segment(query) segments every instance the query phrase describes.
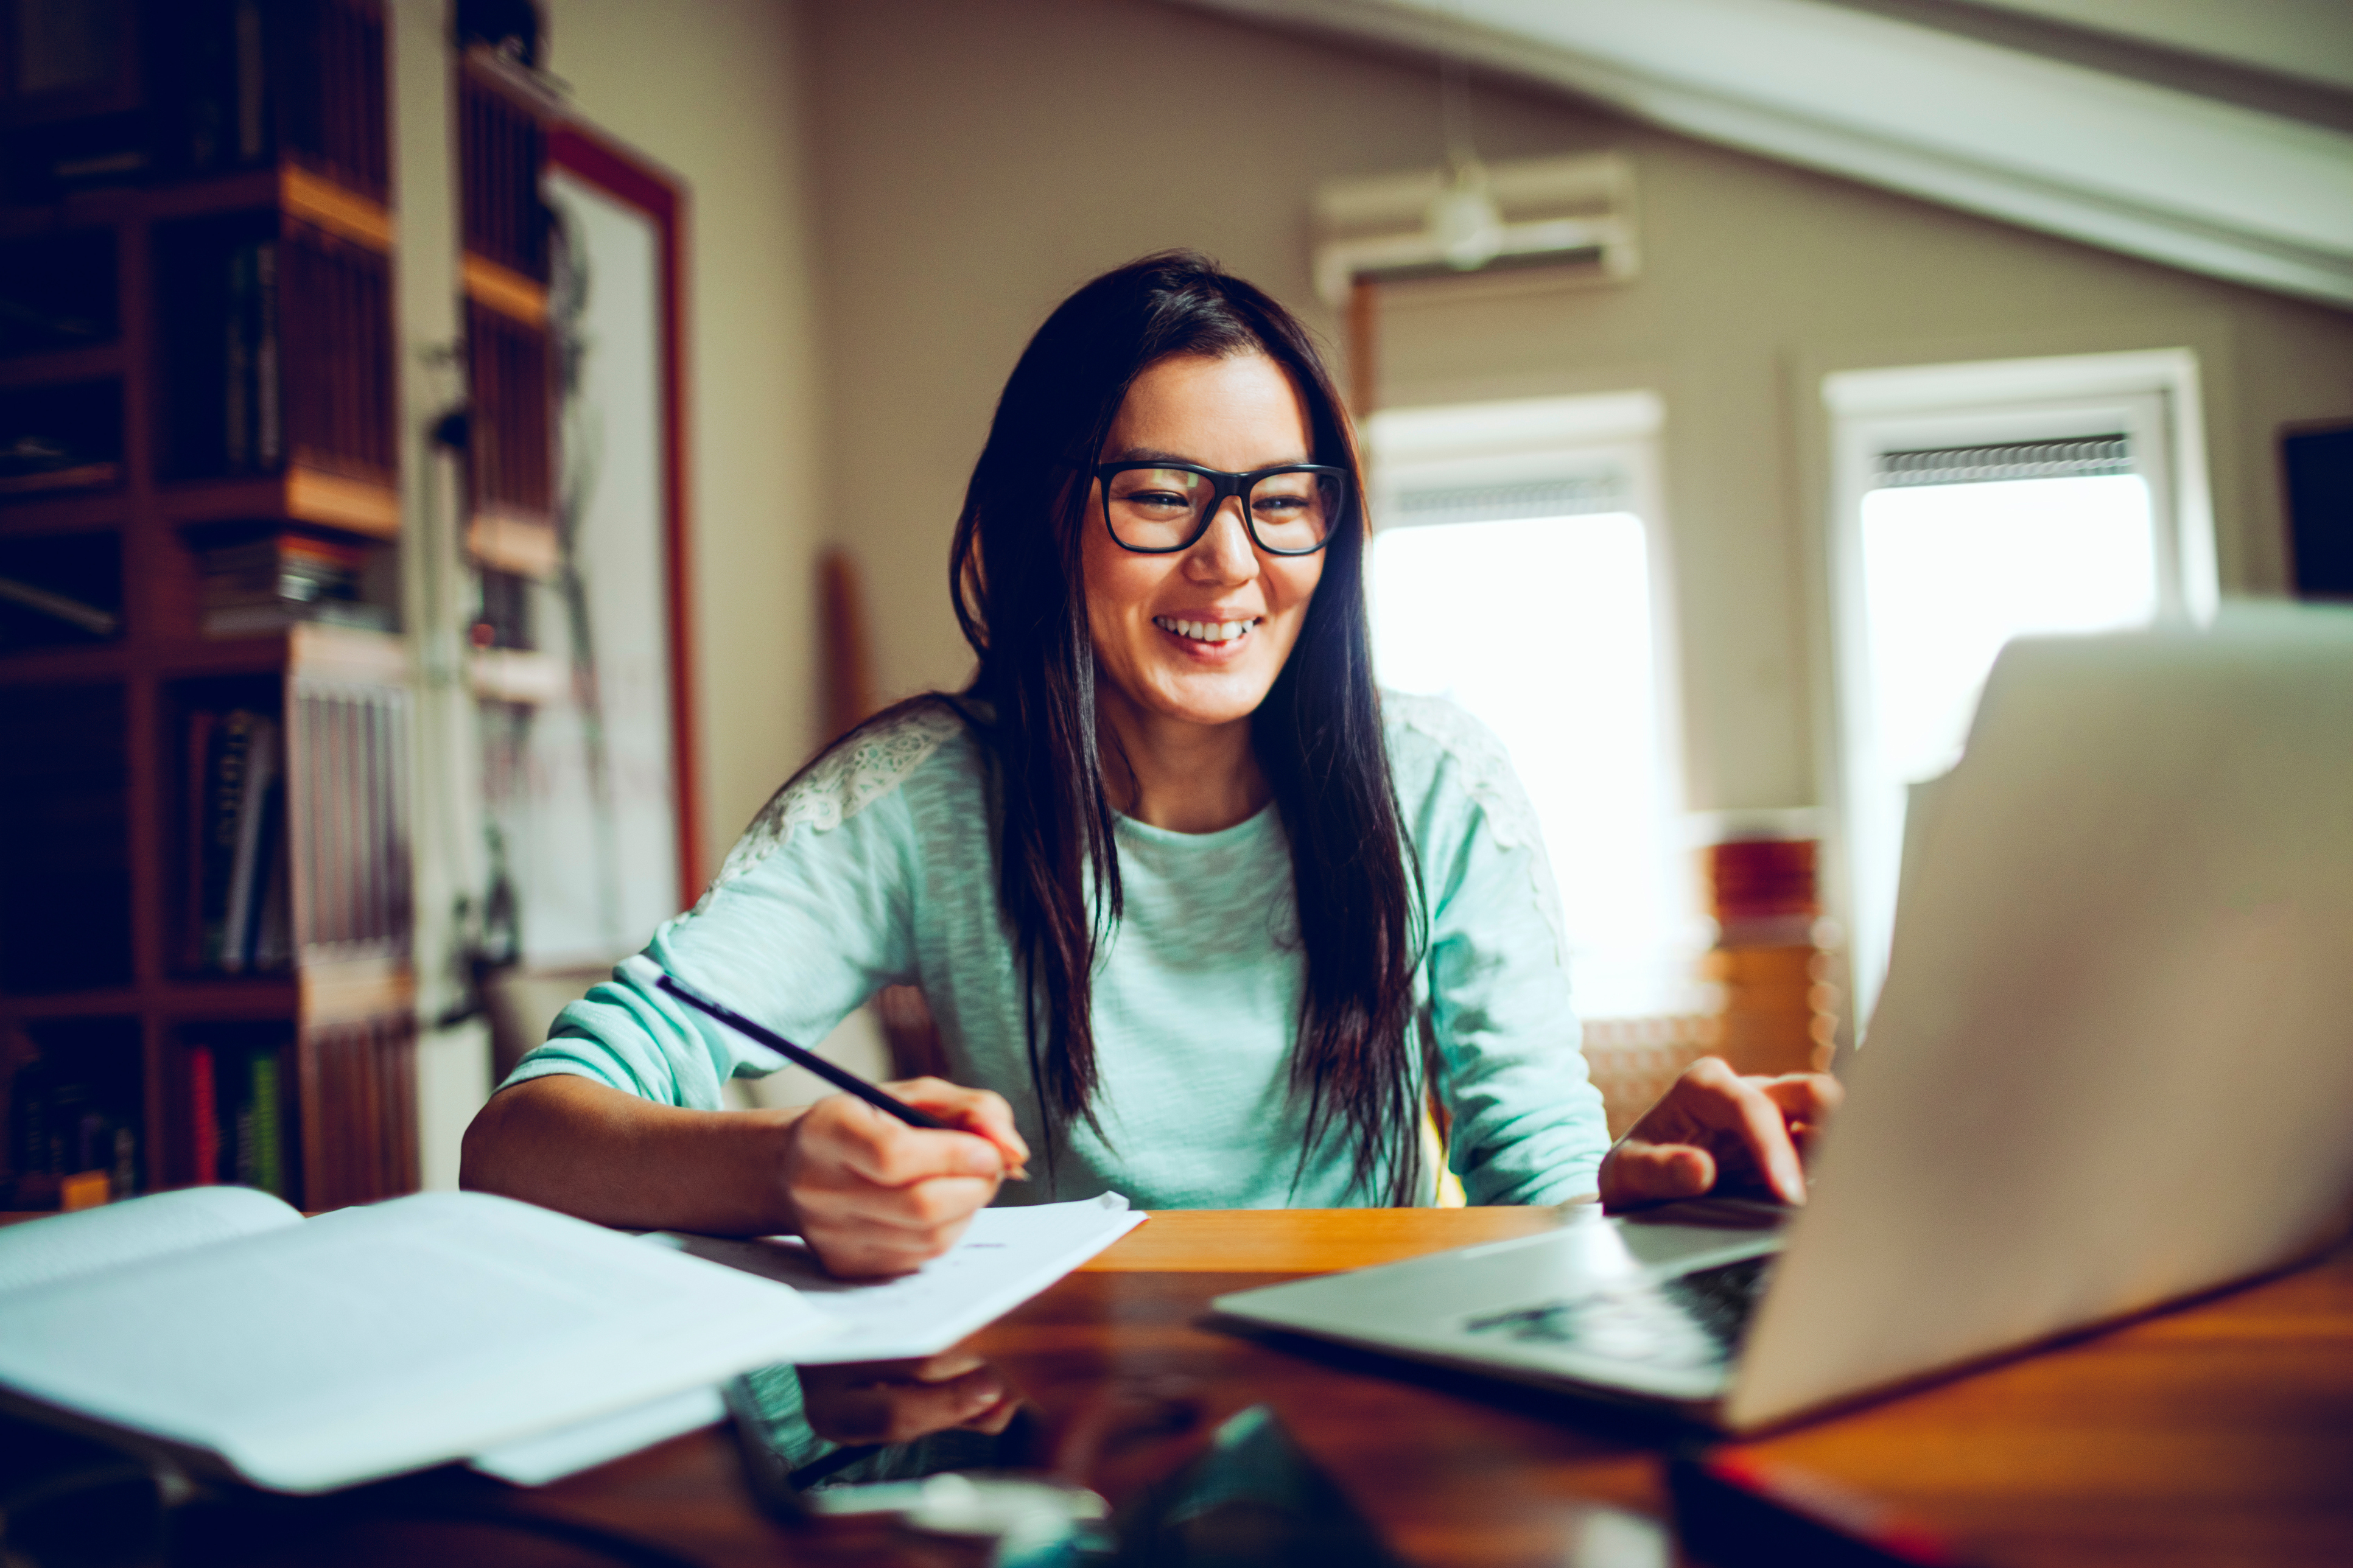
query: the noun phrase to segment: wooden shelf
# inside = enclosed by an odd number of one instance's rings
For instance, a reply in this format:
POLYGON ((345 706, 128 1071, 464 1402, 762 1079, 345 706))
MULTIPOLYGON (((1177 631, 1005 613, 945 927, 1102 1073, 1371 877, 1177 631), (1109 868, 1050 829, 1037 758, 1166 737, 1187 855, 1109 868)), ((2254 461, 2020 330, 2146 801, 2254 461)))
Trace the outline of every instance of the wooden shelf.
POLYGON ((258 974, 183 974, 152 985, 129 985, 39 994, 0 994, 0 1020, 156 1015, 169 1021, 206 1022, 302 1018, 306 1023, 334 1024, 401 1013, 414 1005, 415 978, 406 958, 375 957, 313 962, 296 970, 258 974))
POLYGON ((387 255, 397 241, 395 219, 385 206, 309 171, 290 164, 279 170, 279 205, 285 213, 326 231, 387 255))
POLYGON ((120 529, 129 522, 133 506, 128 490, 119 488, 108 490, 52 495, 37 499, 13 498, 0 504, 0 536, 7 536, 120 529))
POLYGON ((26 354, 0 359, 0 387, 38 386, 119 377, 123 373, 124 356, 121 342, 114 342, 74 349, 26 354))
POLYGON ((0 686, 72 684, 124 679, 132 668, 132 657, 120 639, 107 644, 40 648, 0 654, 0 686))
POLYGON ((290 163, 181 184, 146 187, 118 187, 79 193, 53 205, 0 209, 0 239, 20 238, 68 230, 179 219, 275 208, 382 252, 389 252, 396 242, 396 225, 392 214, 380 203, 314 172, 290 163))
POLYGON ((467 551, 478 563, 500 571, 543 580, 554 578, 561 565, 561 546, 554 520, 549 517, 483 510, 476 512, 467 526, 467 551))
POLYGON ((408 1012, 415 1006, 415 975, 405 959, 365 958, 308 963, 297 974, 301 1012, 307 1023, 335 1024, 408 1012))
POLYGON ((117 490, 123 483, 123 465, 117 459, 55 470, 0 478, 0 506, 11 506, 21 501, 39 501, 59 497, 117 490))
POLYGON ((462 287, 467 298, 528 327, 544 330, 548 313, 548 291, 546 286, 470 251, 464 255, 461 266, 462 287))
POLYGON ((400 493, 390 485, 314 468, 290 467, 281 474, 175 482, 160 490, 158 500, 163 516, 176 523, 275 519, 302 521, 388 542, 400 536, 400 493))
POLYGON ((159 645, 153 658, 157 673, 165 680, 285 671, 323 679, 340 679, 383 684, 401 684, 409 678, 410 665, 405 640, 397 634, 326 624, 301 624, 280 631, 237 637, 174 639, 159 645))
POLYGON ((309 625, 292 628, 287 635, 290 668, 303 675, 389 684, 404 684, 412 675, 406 639, 396 634, 326 625, 309 625))
POLYGON ((566 663, 553 654, 510 648, 491 648, 475 650, 469 663, 470 686, 477 697, 523 706, 533 706, 560 700, 571 689, 571 671, 566 663))
POLYGON ((128 985, 45 994, 0 993, 0 1019, 66 1017, 90 1016, 131 1016, 141 1011, 142 998, 139 989, 128 985))

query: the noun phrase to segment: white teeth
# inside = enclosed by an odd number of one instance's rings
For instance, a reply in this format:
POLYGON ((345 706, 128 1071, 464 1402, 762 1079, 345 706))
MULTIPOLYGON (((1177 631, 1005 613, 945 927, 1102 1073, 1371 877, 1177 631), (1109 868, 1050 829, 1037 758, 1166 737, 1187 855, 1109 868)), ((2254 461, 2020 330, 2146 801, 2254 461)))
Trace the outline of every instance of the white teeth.
POLYGON ((1248 620, 1214 623, 1154 617, 1154 624, 1192 640, 1216 644, 1236 640, 1250 630, 1256 622, 1248 620))

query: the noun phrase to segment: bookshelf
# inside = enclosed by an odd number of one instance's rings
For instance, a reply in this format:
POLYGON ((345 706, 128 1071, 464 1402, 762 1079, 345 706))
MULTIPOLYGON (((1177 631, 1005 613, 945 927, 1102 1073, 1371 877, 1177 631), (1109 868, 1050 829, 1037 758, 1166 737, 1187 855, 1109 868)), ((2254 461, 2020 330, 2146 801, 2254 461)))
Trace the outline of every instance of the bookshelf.
POLYGON ((16 843, 0 861, 0 1097, 7 1104, 0 1205, 32 1209, 209 1180, 248 1180, 318 1209, 406 1191, 416 1184, 407 785, 409 671, 396 624, 400 510, 384 16, 375 0, 99 0, 42 16, 92 18, 90 38, 58 40, 58 60, 1 74, 45 91, 0 91, 0 805, 16 843))
POLYGON ((462 52, 457 66, 461 262, 470 420, 467 470, 467 551, 481 579, 470 682, 494 736, 527 724, 527 716, 496 709, 531 709, 570 687, 570 670, 542 649, 531 610, 540 585, 559 576, 563 554, 556 517, 554 352, 550 331, 551 237, 543 191, 551 129, 566 113, 563 102, 528 65, 495 48, 478 45, 462 52))

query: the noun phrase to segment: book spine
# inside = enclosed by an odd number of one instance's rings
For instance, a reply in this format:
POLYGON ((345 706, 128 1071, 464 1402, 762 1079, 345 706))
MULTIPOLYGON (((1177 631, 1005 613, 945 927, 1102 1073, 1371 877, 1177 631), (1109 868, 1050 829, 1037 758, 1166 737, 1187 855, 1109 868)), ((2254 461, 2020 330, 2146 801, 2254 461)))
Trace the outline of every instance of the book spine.
POLYGON ((269 800, 275 775, 275 724, 268 719, 248 713, 249 731, 242 775, 237 795, 232 857, 221 921, 221 936, 217 956, 218 967, 232 973, 247 968, 261 887, 259 881, 269 800))
POLYGON ((213 727, 203 783, 205 821, 202 847, 199 917, 199 967, 221 967, 227 928, 225 924, 237 854, 239 816, 256 716, 240 709, 222 715, 213 727))
POLYGON ((267 117, 268 104, 267 58, 259 0, 235 0, 233 21, 236 90, 237 161, 248 166, 261 163, 269 151, 267 117))
POLYGON ((218 716, 209 710, 196 710, 189 715, 185 784, 187 806, 184 856, 185 906, 184 912, 182 967, 190 970, 201 969, 205 964, 204 945, 210 744, 218 716))
POLYGON ((221 1131, 216 1096, 216 1066, 211 1047, 200 1045, 188 1047, 187 1054, 189 1135, 194 1184, 213 1184, 220 1177, 221 1131))
POLYGON ((229 1165, 237 1185, 259 1186, 257 1106, 253 1091, 253 1055, 249 1051, 238 1065, 243 1069, 237 1079, 237 1094, 225 1125, 229 1137, 229 1165))
POLYGON ((282 387, 280 361, 280 326, 279 248, 275 242, 265 242, 256 247, 255 269, 256 338, 253 356, 255 381, 256 467, 272 472, 280 466, 284 456, 282 387))
POLYGON ((249 268, 251 247, 241 246, 231 251, 227 262, 227 310, 224 313, 223 407, 224 468, 230 473, 243 472, 250 464, 248 387, 251 371, 247 305, 251 290, 249 268))
POLYGON ((238 929, 238 953, 242 968, 255 971, 268 966, 262 963, 262 949, 276 889, 282 879, 284 781, 274 767, 261 801, 258 840, 248 900, 248 916, 238 929))
POLYGON ((249 1059, 253 1130, 255 1185, 276 1195, 285 1195, 281 1124, 280 1110, 280 1062, 276 1050, 254 1050, 249 1059))

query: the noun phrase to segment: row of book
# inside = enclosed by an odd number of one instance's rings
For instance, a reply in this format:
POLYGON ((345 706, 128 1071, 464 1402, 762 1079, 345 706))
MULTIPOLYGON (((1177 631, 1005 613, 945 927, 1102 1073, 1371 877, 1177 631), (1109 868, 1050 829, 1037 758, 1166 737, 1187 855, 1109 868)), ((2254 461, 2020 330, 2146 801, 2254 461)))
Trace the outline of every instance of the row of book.
MULTIPOLYGON (((269 525, 258 533, 248 529, 197 550, 203 633, 208 637, 226 638, 282 631, 299 623, 322 623, 389 631, 396 620, 392 607, 363 599, 371 548, 361 542, 269 525)), ((67 536, 64 549, 40 549, 61 542, 37 540, 20 552, 22 563, 0 556, 0 652, 69 640, 55 629, 67 626, 86 637, 111 638, 122 629, 120 609, 96 602, 111 594, 120 572, 120 549, 111 535, 67 536), (28 617, 37 617, 37 625, 19 625, 28 617)))
POLYGON ((186 1102, 195 1184, 225 1183, 255 1187, 282 1197, 288 1196, 288 1154, 280 1055, 275 1047, 192 1045, 185 1049, 189 1092, 186 1102))
MULTIPOLYGON (((69 1051, 54 1062, 43 1054, 22 1060, 7 1079, 7 1206, 21 1210, 85 1207, 130 1196, 142 1187, 139 1108, 114 1074, 77 1072, 69 1051)), ((184 1102, 193 1180, 198 1184, 229 1182, 289 1197, 290 1150, 280 1047, 266 1044, 200 1041, 187 1046, 184 1056, 189 1090, 184 1102)))
POLYGON ((302 622, 317 622, 386 630, 393 622, 390 607, 363 600, 363 578, 369 563, 369 547, 362 542, 292 529, 273 528, 223 540, 198 550, 204 634, 216 638, 271 633, 302 622))
POLYGON ((380 200, 387 184, 385 47, 380 9, 361 0, 140 0, 136 25, 125 26, 126 0, 19 0, 12 69, 0 83, 0 103, 16 95, 51 100, 14 138, 22 145, 6 174, 11 202, 43 203, 83 188, 209 174, 270 164, 289 156, 380 200), (59 114, 79 101, 90 112, 59 114))
POLYGON ((285 458, 284 409, 280 346, 279 245, 275 239, 257 239, 232 247, 226 259, 227 308, 224 319, 224 373, 222 393, 224 473, 276 472, 285 458))
POLYGON ((138 1188, 139 1146, 135 1108, 119 1104, 104 1085, 37 1056, 19 1064, 8 1084, 9 1206, 24 1210, 89 1206, 134 1193, 138 1188))
POLYGON ((230 973, 284 970, 291 962, 290 900, 285 839, 285 793, 279 725, 275 715, 237 706, 226 710, 198 710, 189 715, 187 733, 191 791, 188 942, 183 962, 188 969, 230 973))

